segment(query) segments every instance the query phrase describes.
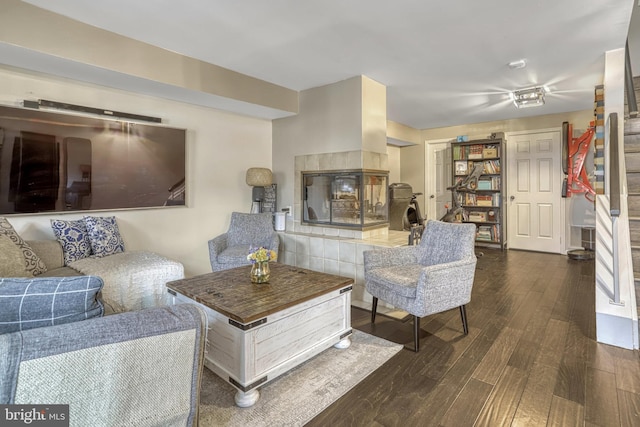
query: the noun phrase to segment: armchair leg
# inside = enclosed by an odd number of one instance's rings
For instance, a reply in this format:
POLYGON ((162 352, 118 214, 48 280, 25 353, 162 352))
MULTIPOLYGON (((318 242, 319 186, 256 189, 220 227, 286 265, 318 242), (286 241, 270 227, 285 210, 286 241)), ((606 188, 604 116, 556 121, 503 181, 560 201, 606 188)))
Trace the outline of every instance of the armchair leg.
POLYGON ((460 308, 461 317, 463 326, 464 334, 467 335, 468 335, 468 326, 466 313, 466 309, 465 305, 462 305, 458 308, 460 308))
POLYGON ((378 299, 377 297, 373 297, 371 315, 371 323, 374 323, 375 321, 376 313, 377 309, 378 299))
POLYGON ((419 334, 420 328, 420 317, 414 315, 414 350, 416 353, 419 352, 419 340, 420 332, 419 334))

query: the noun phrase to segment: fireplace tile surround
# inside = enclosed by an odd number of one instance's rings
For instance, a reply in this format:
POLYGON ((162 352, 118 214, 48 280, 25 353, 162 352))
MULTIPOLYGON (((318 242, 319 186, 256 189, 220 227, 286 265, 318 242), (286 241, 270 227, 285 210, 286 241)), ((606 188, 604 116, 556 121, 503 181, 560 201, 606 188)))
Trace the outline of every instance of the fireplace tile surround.
MULTIPOLYGON (((318 171, 363 169, 388 170, 388 154, 363 151, 344 152, 303 155, 295 157, 294 214, 293 218, 287 216, 286 231, 280 233, 282 245, 280 252, 280 262, 294 266, 332 274, 336 274, 354 279, 355 283, 352 295, 352 305, 370 309, 372 299, 364 287, 363 251, 391 247, 402 246, 408 243, 408 232, 389 230, 388 225, 365 230, 359 230, 302 224, 302 171, 318 171)), ((380 301, 382 311, 385 305, 380 301)))

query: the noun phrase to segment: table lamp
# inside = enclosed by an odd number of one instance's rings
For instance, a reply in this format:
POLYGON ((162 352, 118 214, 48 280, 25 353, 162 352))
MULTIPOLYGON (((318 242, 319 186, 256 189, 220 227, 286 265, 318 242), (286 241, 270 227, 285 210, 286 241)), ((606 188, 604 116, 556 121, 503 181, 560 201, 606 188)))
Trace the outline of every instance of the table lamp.
POLYGON ((265 191, 264 187, 272 185, 272 173, 270 169, 266 168, 249 168, 246 173, 246 183, 253 187, 252 194, 252 200, 251 213, 261 213, 262 203, 264 199, 265 191))

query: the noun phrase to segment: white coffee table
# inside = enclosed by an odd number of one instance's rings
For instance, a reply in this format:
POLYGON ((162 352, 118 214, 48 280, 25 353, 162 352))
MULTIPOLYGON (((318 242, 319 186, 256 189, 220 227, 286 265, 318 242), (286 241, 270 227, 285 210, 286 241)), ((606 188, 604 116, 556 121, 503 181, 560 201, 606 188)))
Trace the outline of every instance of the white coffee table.
POLYGON ((277 263, 271 263, 271 283, 258 285, 251 283, 249 266, 174 281, 167 284, 168 291, 173 295, 176 303, 197 303, 207 312, 208 328, 205 361, 206 366, 238 390, 235 396, 236 405, 243 407, 253 406, 259 397, 259 387, 330 347, 346 348, 350 345, 351 325, 350 314, 352 279, 313 271, 277 263))

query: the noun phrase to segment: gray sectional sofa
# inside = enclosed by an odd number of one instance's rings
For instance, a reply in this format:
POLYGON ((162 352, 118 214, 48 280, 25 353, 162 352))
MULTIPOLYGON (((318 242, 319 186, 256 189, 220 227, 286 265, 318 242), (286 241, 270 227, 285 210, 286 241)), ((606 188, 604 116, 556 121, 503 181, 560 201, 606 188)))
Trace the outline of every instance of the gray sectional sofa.
POLYGON ((0 334, 0 404, 21 404, 25 408, 36 407, 38 412, 47 405, 69 405, 67 414, 70 426, 192 426, 198 424, 199 391, 203 366, 206 320, 203 312, 194 305, 186 304, 124 313, 68 323, 0 334))
POLYGON ((36 277, 64 277, 82 275, 100 276, 104 282, 101 298, 105 306, 105 314, 130 311, 167 305, 170 300, 165 286, 167 282, 184 278, 184 268, 182 264, 152 252, 144 251, 127 251, 102 257, 89 257, 72 262, 65 267, 62 247, 58 240, 44 240, 26 241, 33 250, 46 265, 47 271, 36 277))

